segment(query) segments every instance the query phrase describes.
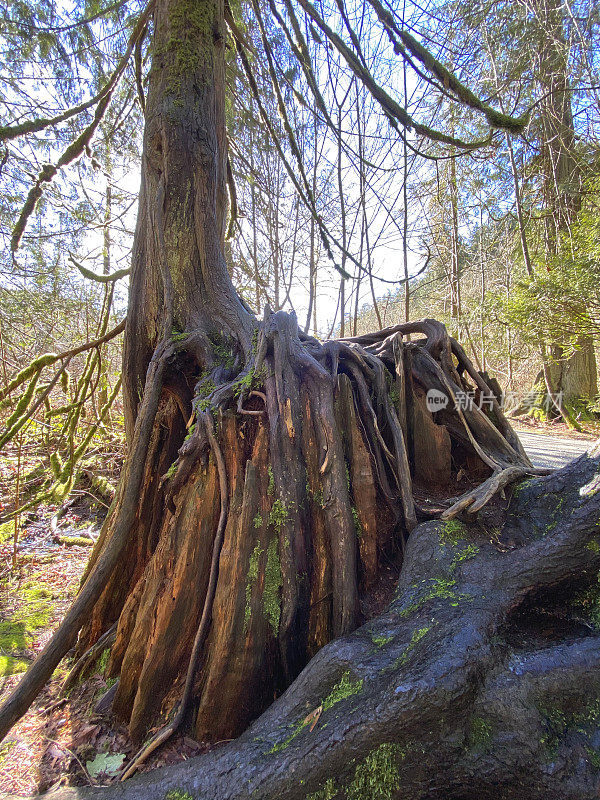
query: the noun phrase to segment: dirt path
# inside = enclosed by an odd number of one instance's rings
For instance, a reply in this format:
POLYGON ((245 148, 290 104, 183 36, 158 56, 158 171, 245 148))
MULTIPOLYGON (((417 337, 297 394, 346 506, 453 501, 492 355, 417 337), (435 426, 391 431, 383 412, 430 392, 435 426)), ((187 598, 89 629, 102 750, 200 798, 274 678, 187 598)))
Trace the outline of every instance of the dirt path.
POLYGON ((560 468, 586 451, 594 443, 590 440, 565 438, 567 437, 518 431, 519 437, 527 453, 535 466, 542 467, 560 468))

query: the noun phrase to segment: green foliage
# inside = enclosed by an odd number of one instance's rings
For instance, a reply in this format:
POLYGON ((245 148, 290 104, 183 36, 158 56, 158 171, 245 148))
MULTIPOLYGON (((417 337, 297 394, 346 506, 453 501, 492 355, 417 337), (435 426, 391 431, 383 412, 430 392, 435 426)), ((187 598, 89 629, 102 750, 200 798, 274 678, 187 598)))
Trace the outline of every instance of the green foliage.
POLYGON ((581 337, 599 335, 600 328, 598 320, 596 299, 600 294, 600 178, 593 178, 588 181, 583 205, 569 230, 562 235, 556 255, 547 255, 534 266, 534 276, 521 278, 505 303, 505 312, 508 320, 517 327, 525 339, 534 344, 541 340, 562 347, 567 357, 579 347, 581 337))
POLYGON ((253 525, 255 529, 259 529, 263 524, 263 519, 261 514, 257 513, 254 518, 253 521, 253 525))
POLYGON ((123 753, 109 754, 111 753, 99 753, 91 760, 86 762, 86 769, 89 774, 93 778, 101 774, 105 774, 111 776, 116 775, 122 766, 125 757, 123 753))
POLYGON ((190 793, 180 790, 170 790, 165 796, 164 800, 195 800, 190 793))

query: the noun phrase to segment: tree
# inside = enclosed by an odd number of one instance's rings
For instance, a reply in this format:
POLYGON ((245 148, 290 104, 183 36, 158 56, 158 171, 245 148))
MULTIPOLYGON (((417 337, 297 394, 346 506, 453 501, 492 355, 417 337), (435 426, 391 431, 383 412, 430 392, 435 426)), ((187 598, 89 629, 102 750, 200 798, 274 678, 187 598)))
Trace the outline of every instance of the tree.
MULTIPOLYGON (((115 500, 89 564, 82 589, 57 633, 0 710, 0 735, 7 732, 78 637, 79 652, 112 642, 108 673, 119 677, 112 690, 112 706, 137 741, 170 710, 175 714, 125 774, 185 721, 200 738, 218 740, 239 735, 300 673, 314 655, 309 671, 320 689, 331 690, 320 713, 357 688, 345 671, 333 681, 327 656, 365 634, 324 646, 355 631, 364 615, 361 605, 381 582, 380 560, 407 542, 412 554, 402 568, 401 634, 408 649, 387 665, 396 673, 427 630, 407 631, 429 601, 443 601, 446 615, 439 618, 441 640, 459 627, 453 651, 458 665, 480 641, 482 657, 490 651, 489 633, 527 588, 547 583, 548 544, 532 544, 538 572, 518 571, 514 581, 495 583, 495 575, 511 575, 513 563, 483 546, 485 608, 465 625, 456 611, 472 574, 461 563, 477 555, 477 547, 429 547, 426 537, 456 530, 450 522, 427 525, 414 540, 417 516, 452 519, 461 512, 475 513, 518 477, 536 474, 488 387, 457 342, 434 320, 403 323, 372 334, 322 343, 300 331, 295 316, 267 308, 260 322, 233 288, 223 251, 228 209, 225 67, 228 26, 250 86, 255 86, 250 48, 232 11, 219 0, 156 0, 139 18, 129 43, 132 50, 153 13, 153 56, 148 78, 139 212, 133 251, 123 370, 128 452, 115 500), (425 398, 429 389, 449 397, 448 407, 432 415, 425 398), (488 405, 467 400, 469 390, 488 405)), ((433 86, 483 115, 492 127, 519 131, 525 123, 498 113, 478 99, 373 0, 370 6, 401 54, 420 61, 433 86)), ((463 150, 478 146, 412 120, 362 63, 358 39, 351 49, 307 0, 300 0, 301 7, 397 126, 413 127, 420 135, 463 150)), ((314 207, 314 198, 282 100, 278 108, 296 164, 288 170, 329 251, 332 237, 314 207)), ((258 3, 253 5, 278 102, 280 88, 258 3)), ((447 703, 452 681, 422 709, 427 716, 447 703)), ((590 540, 586 502, 577 546, 590 540)), ((464 692, 471 686, 480 663, 461 677, 464 692)), ((271 753, 285 749, 288 733, 270 743, 271 753)), ((444 668, 436 647, 431 666, 434 673, 444 668)), ((272 136, 285 165, 290 163, 273 130, 272 136)), ((574 546, 573 564, 580 565, 583 553, 574 546)), ((285 4, 295 36, 293 6, 285 4)), ((385 747, 377 757, 397 757, 385 747)), ((306 59, 307 82, 315 77, 306 59)))

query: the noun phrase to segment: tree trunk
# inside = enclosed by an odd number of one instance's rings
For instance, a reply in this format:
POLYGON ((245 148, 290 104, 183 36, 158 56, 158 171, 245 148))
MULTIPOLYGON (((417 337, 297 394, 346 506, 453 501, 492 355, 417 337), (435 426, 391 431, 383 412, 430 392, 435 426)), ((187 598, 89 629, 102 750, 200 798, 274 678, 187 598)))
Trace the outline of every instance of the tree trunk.
POLYGON ((58 789, 47 800, 138 800, 162 800, 170 795, 227 800, 365 799, 412 800, 471 798, 547 800, 592 800, 598 794, 600 726, 600 643, 597 626, 600 494, 598 487, 600 449, 548 477, 526 482, 514 491, 506 514, 497 507, 475 525, 430 521, 419 526, 410 535, 396 592, 387 609, 358 630, 323 647, 288 690, 241 737, 206 754, 107 789, 58 789))
MULTIPOLYGON (((561 238, 570 235, 571 226, 581 206, 582 188, 581 166, 576 152, 574 123, 569 75, 569 46, 566 38, 563 4, 558 0, 536 0, 534 6, 543 39, 540 49, 539 73, 540 91, 542 97, 540 114, 541 128, 540 142, 542 171, 542 191, 545 208, 544 223, 545 250, 550 258, 560 252, 561 238)), ((548 366, 552 391, 557 394, 561 392, 565 408, 565 419, 576 426, 574 411, 582 401, 593 401, 597 394, 597 367, 593 340, 587 339, 579 342, 580 347, 570 358, 564 358, 559 348, 554 348, 548 366)))

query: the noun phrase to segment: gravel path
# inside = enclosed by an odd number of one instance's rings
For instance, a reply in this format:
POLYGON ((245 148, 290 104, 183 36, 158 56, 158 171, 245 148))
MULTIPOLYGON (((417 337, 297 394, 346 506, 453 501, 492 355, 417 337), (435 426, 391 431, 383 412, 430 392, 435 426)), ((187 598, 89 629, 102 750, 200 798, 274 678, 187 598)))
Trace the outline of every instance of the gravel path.
POLYGON ((518 431, 519 437, 534 466, 541 467, 560 468, 586 451, 593 444, 593 440, 573 439, 555 436, 518 431))

